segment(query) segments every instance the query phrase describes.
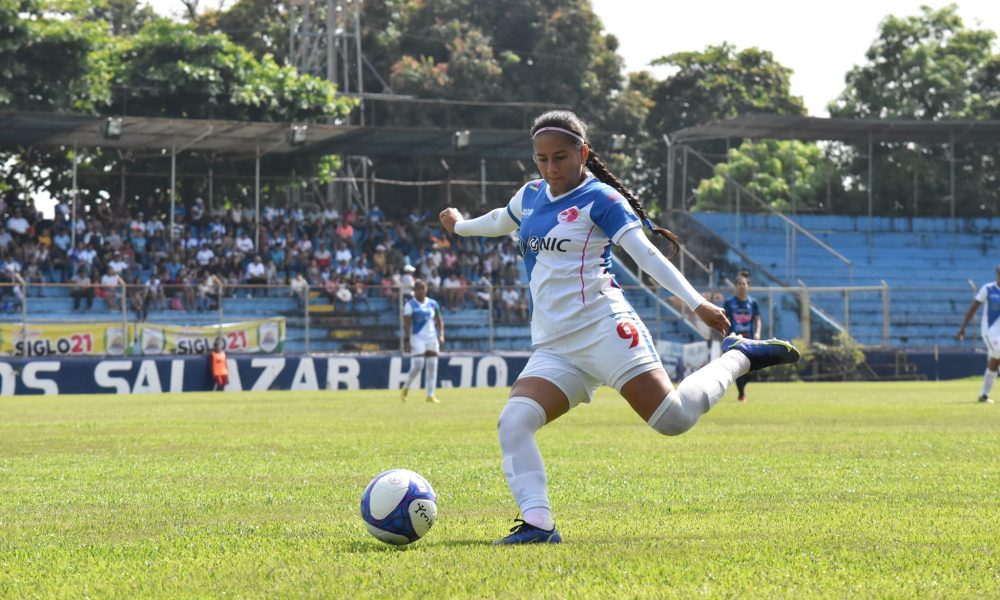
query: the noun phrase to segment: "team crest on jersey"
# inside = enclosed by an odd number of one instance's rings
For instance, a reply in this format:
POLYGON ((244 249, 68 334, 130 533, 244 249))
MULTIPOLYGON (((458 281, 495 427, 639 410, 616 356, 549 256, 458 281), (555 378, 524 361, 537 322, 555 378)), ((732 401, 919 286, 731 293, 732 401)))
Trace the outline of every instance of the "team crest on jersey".
POLYGON ((561 212, 558 216, 558 221, 561 223, 569 223, 574 221, 578 219, 580 215, 579 210, 575 207, 571 207, 561 212))

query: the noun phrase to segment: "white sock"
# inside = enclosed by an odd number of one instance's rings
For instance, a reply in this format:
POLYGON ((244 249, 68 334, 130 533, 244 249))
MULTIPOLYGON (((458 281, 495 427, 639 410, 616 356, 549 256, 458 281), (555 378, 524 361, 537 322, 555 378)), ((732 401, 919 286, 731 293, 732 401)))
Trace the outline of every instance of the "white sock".
POLYGON ((438 366, 438 356, 433 356, 426 359, 426 387, 428 396, 433 396, 435 391, 437 378, 438 366))
POLYGON ((666 435, 678 435, 690 429, 701 416, 709 411, 724 394, 727 388, 739 377, 748 372, 750 366, 749 359, 739 351, 729 351, 684 379, 674 391, 667 395, 647 422, 657 431, 666 435))
POLYGON ((987 369, 984 374, 983 387, 982 386, 981 396, 988 396, 995 381, 998 375, 998 371, 991 371, 987 369))
POLYGON ((511 397, 507 402, 499 418, 498 433, 503 458, 502 467, 510 489, 526 522, 542 529, 549 530, 554 526, 550 504, 547 494, 547 484, 543 461, 533 434, 546 423, 544 409, 534 400, 524 397, 511 397))
POLYGON ((534 526, 547 531, 551 531, 554 527, 554 521, 550 508, 542 507, 525 510, 522 516, 524 521, 534 526))
POLYGON ((411 366, 404 384, 403 385, 404 388, 410 388, 412 383, 419 375, 424 368, 425 360, 423 356, 415 356, 411 358, 411 366))

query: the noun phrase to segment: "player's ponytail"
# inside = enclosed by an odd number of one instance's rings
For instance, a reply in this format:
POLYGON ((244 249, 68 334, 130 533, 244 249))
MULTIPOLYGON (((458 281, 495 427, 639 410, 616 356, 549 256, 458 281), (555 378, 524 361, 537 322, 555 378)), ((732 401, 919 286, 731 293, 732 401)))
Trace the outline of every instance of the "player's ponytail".
POLYGON ((532 137, 544 130, 560 132, 572 138, 577 148, 581 148, 585 144, 591 147, 585 166, 598 180, 610 186, 620 193, 629 203, 633 210, 649 230, 671 242, 673 248, 668 258, 674 256, 680 249, 680 239, 668 229, 656 226, 651 222, 643 205, 634 195, 615 175, 611 173, 597 154, 587 138, 587 130, 585 125, 579 117, 570 111, 562 110, 548 111, 535 119, 530 131, 532 137))

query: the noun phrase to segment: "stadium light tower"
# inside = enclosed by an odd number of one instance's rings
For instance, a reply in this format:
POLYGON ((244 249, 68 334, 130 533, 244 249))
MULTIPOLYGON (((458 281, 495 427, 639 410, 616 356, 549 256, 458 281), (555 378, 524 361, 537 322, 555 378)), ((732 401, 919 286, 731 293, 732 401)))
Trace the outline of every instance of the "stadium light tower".
MULTIPOLYGON (((367 62, 362 53, 361 11, 363 0, 292 0, 289 4, 289 63, 300 72, 325 79, 336 84, 338 94, 358 99, 358 106, 348 117, 345 124, 364 127, 367 123, 363 74, 363 65, 367 62)), ((353 199, 368 207, 368 176, 372 162, 365 156, 344 156, 340 173, 335 174, 343 183, 328 182, 326 192, 328 205, 345 204, 342 199, 353 199), (358 187, 359 178, 362 186, 358 187)), ((373 75, 381 81, 381 77, 372 70, 373 75)))
POLYGON ((365 126, 364 88, 362 73, 364 59, 361 48, 361 0, 295 0, 289 4, 290 25, 289 63, 300 72, 323 78, 336 84, 338 93, 358 98, 360 103, 351 124, 365 126))

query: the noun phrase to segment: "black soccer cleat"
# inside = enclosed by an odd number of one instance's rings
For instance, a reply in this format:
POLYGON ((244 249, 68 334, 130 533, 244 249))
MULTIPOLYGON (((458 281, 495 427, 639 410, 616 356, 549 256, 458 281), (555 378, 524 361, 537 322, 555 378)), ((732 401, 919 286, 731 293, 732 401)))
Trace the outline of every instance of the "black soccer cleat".
POLYGON ((520 519, 515 519, 516 525, 510 529, 511 534, 495 542, 496 545, 542 544, 546 543, 553 544, 557 544, 562 542, 561 536, 555 527, 550 530, 544 530, 528 523, 520 519))
POLYGON ((767 340, 751 340, 735 334, 731 334, 723 339, 721 348, 723 353, 729 350, 736 350, 744 354, 750 361, 750 372, 781 364, 789 364, 797 362, 800 357, 799 351, 789 342, 772 338, 767 340))

